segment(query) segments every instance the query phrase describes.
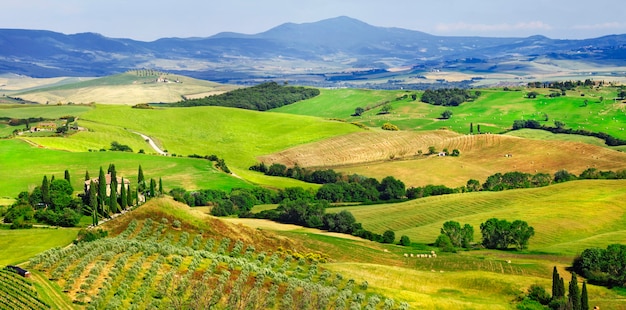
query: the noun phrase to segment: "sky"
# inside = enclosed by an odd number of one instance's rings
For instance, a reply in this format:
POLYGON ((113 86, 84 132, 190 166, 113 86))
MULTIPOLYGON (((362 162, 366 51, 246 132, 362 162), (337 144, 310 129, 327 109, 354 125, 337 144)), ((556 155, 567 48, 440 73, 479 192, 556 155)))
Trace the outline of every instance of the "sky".
POLYGON ((165 37, 207 37, 222 32, 236 32, 250 34, 260 33, 287 22, 307 23, 340 16, 349 16, 375 26, 404 28, 444 36, 525 37, 533 35, 543 35, 555 39, 581 39, 613 34, 626 34, 626 3, 622 0, 586 1, 574 0, 417 0, 184 0, 3 0, 0 28, 12 28, 49 30, 67 34, 94 32, 109 37, 151 41, 165 37))

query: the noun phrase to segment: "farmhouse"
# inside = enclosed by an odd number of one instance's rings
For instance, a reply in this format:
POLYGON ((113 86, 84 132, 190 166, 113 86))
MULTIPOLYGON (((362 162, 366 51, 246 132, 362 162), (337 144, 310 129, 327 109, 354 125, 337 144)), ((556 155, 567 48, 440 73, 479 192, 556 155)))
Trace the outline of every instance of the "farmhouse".
POLYGON ((31 132, 42 131, 55 131, 57 127, 57 124, 53 122, 40 122, 35 126, 31 127, 31 132))
MULTIPOLYGON (((91 180, 92 181, 96 184, 99 184, 99 178, 93 178, 84 182, 84 189, 85 193, 89 192, 91 180)), ((105 175, 105 176, 107 188, 106 191, 107 191, 107 195, 110 195, 111 191, 111 174, 109 173, 105 175)), ((121 186, 122 178, 118 177, 117 178, 117 187, 116 192, 119 193, 121 192, 121 186)), ((130 180, 126 179, 124 179, 124 183, 125 187, 130 185, 130 180)))
POLYGON ((30 272, 22 268, 17 266, 10 265, 5 268, 9 270, 10 270, 24 277, 29 277, 31 276, 30 272))

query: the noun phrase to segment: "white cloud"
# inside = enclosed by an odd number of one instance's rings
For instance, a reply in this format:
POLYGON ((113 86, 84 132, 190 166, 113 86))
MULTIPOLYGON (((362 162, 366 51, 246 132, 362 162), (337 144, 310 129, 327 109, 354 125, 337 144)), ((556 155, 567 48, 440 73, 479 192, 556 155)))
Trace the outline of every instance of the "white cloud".
POLYGON ((617 29, 621 29, 626 28, 626 23, 612 22, 607 22, 605 23, 594 24, 580 25, 576 25, 572 27, 573 29, 584 30, 598 30, 617 29))
POLYGON ((519 31, 530 30, 534 31, 541 30, 545 31, 552 30, 553 26, 540 21, 532 21, 528 22, 523 22, 512 24, 507 23, 493 24, 467 23, 463 22, 444 24, 437 24, 434 29, 439 32, 479 32, 483 33, 488 32, 500 32, 519 31))

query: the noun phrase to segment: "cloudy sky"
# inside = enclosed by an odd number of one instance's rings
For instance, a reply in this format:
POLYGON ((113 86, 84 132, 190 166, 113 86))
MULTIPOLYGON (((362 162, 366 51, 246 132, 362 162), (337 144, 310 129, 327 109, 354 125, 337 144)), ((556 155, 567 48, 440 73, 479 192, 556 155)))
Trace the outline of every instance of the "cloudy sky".
POLYGON ((375 26, 407 28, 438 35, 455 36, 490 36, 523 37, 539 34, 558 39, 576 39, 626 33, 626 3, 622 0, 586 1, 576 0, 399 0, 178 0, 21 0, 17 1, 3 1, 0 28, 44 29, 70 34, 84 32, 96 32, 109 37, 126 38, 149 41, 164 37, 207 37, 223 31, 229 31, 252 34, 262 32, 286 22, 305 23, 340 16, 350 16, 375 26))

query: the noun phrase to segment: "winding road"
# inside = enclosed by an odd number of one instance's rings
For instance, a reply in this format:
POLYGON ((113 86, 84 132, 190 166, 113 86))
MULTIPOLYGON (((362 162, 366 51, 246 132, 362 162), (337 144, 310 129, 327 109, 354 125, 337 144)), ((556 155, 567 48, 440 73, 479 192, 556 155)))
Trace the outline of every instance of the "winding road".
POLYGON ((151 147, 160 155, 164 155, 167 156, 167 152, 164 151, 160 149, 152 139, 148 136, 138 132, 134 132, 133 130, 133 133, 140 135, 144 140, 148 142, 151 147))

